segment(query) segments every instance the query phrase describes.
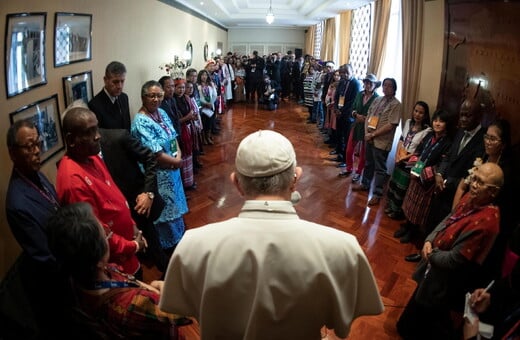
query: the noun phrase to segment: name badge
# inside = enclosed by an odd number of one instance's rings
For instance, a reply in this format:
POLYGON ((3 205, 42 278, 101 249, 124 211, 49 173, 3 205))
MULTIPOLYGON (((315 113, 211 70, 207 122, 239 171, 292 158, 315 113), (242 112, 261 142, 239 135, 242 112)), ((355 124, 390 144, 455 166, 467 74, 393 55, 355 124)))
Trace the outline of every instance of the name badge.
POLYGON ((377 116, 370 116, 368 120, 368 126, 367 124, 368 129, 376 130, 375 129, 377 128, 379 117, 377 116))
POLYGON ((344 105, 345 100, 345 96, 341 95, 339 98, 338 103, 338 108, 342 108, 344 105))
POLYGON ((172 139, 170 142, 171 150, 171 155, 174 157, 178 156, 177 155, 177 146, 176 139, 172 139))

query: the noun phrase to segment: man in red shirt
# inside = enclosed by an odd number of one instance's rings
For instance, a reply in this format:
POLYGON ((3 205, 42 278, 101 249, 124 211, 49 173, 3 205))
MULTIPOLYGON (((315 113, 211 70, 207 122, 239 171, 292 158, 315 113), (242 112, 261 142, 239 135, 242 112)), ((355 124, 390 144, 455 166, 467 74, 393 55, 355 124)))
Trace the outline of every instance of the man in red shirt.
POLYGON ((85 107, 73 107, 67 112, 63 120, 63 128, 67 150, 66 154, 59 163, 57 175, 57 192, 61 204, 68 204, 76 202, 86 202, 90 204, 96 216, 104 227, 109 238, 110 254, 110 261, 121 265, 125 272, 134 275, 140 271, 140 265, 135 253, 146 248, 146 241, 132 219, 130 210, 127 201, 113 180, 105 164, 99 155, 100 149, 100 135, 98 129, 98 122, 95 114, 85 107))

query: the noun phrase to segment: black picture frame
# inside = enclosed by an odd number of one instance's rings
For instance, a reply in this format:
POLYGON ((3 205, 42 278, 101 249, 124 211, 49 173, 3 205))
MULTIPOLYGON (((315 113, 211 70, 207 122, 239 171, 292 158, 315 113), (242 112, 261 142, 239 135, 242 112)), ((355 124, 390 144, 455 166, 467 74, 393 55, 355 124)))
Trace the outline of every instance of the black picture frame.
POLYGON ((10 123, 12 124, 20 120, 31 120, 35 125, 40 135, 43 139, 43 145, 41 149, 41 163, 43 164, 59 152, 64 149, 64 143, 62 133, 61 117, 60 117, 57 94, 53 95, 23 107, 10 114, 10 123))
POLYGON ((87 104, 93 97, 92 70, 79 73, 68 76, 62 77, 65 108, 72 104, 76 100, 81 99, 87 104))
POLYGON ((6 90, 7 98, 13 97, 36 87, 41 86, 47 83, 45 59, 45 39, 46 13, 42 12, 35 12, 33 13, 16 13, 7 15, 5 35, 5 68, 6 90))
POLYGON ((208 60, 209 54, 209 49, 208 44, 206 41, 203 48, 203 54, 204 60, 206 63, 209 59, 208 60))
POLYGON ((54 66, 59 67, 79 62, 92 60, 92 14, 56 12, 55 17, 54 44, 54 66))
POLYGON ((189 56, 189 60, 187 57, 186 62, 186 66, 189 67, 192 65, 193 57, 193 46, 191 40, 189 40, 186 45, 186 54, 190 55, 189 56))

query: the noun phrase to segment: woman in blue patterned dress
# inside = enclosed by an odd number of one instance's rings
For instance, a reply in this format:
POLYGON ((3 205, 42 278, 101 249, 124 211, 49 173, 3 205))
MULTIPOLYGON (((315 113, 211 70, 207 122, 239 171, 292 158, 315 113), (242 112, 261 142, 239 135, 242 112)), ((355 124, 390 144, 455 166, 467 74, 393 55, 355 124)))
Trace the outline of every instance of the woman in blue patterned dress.
POLYGON ((160 107, 164 92, 160 84, 156 81, 148 81, 142 86, 141 95, 143 104, 132 123, 131 133, 155 153, 160 168, 157 172, 157 178, 158 190, 165 202, 165 207, 159 218, 153 222, 158 234, 161 246, 168 255, 172 253, 185 231, 183 216, 188 210, 180 172, 179 168, 182 166, 181 153, 177 141, 178 134, 173 127, 172 123, 167 114, 160 107))

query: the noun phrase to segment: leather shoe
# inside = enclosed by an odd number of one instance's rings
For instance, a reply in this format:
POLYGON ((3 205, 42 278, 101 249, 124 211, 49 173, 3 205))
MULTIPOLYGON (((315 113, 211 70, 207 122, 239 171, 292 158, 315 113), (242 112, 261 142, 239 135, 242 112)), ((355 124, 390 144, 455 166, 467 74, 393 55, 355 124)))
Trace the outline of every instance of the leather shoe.
POLYGON ((356 185, 352 185, 351 188, 352 191, 368 191, 368 188, 365 186, 361 184, 354 184, 356 185))
POLYGON ((417 253, 413 254, 412 254, 405 256, 405 261, 410 262, 419 262, 421 259, 421 255, 417 253))
POLYGON ((351 171, 344 171, 346 172, 342 172, 338 174, 338 177, 347 177, 353 172, 351 171))
POLYGON ((400 227, 395 233, 394 231, 393 237, 396 238, 401 238, 403 236, 407 233, 409 229, 404 227, 400 227))
POLYGON ((378 205, 380 202, 380 197, 377 197, 376 196, 372 197, 368 202, 367 205, 370 206, 378 205))
POLYGON ((185 317, 180 317, 173 320, 173 324, 178 327, 180 327, 192 324, 194 322, 190 319, 185 317))
POLYGON ((337 155, 337 151, 335 150, 333 150, 329 152, 329 155, 337 155))
POLYGON ((401 220, 405 219, 405 217, 403 213, 399 212, 392 211, 388 213, 387 212, 387 216, 392 219, 395 220, 401 220))
POLYGON ((410 243, 412 239, 412 233, 409 229, 404 235, 400 237, 400 243, 407 244, 405 243, 410 243))
POLYGON ((183 188, 186 190, 195 190, 197 189, 197 185, 196 183, 192 183, 194 184, 188 187, 183 188))

